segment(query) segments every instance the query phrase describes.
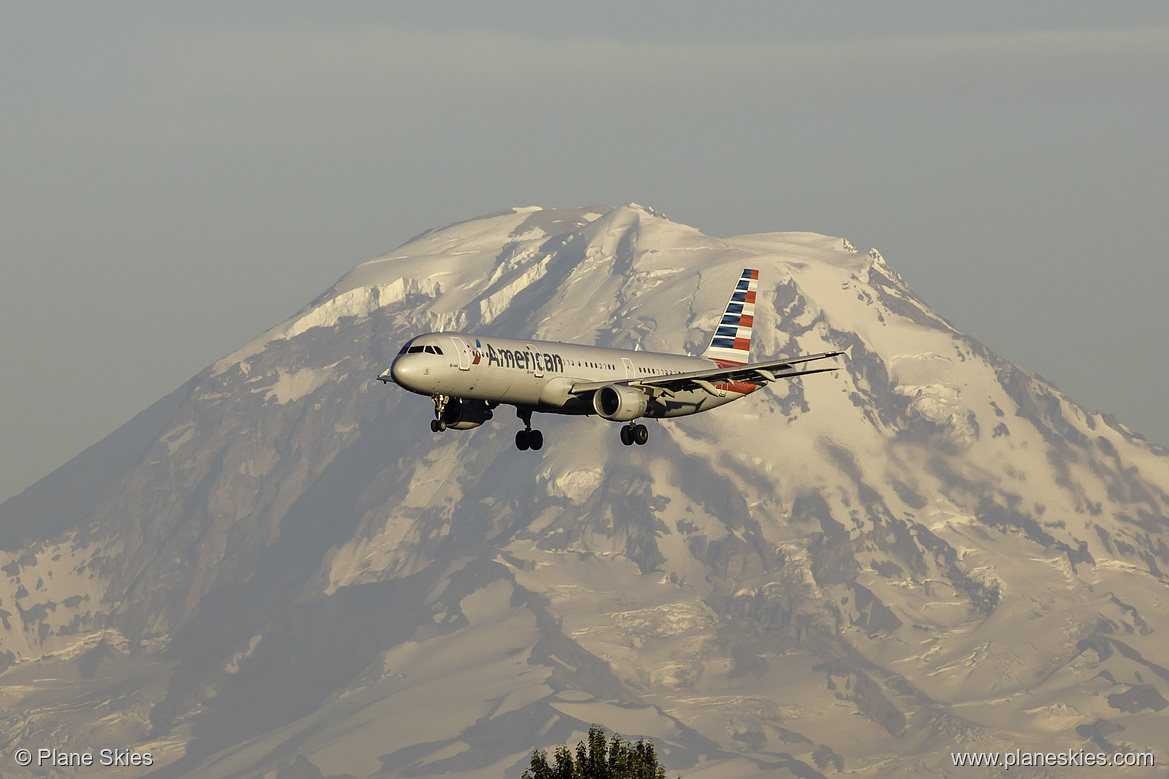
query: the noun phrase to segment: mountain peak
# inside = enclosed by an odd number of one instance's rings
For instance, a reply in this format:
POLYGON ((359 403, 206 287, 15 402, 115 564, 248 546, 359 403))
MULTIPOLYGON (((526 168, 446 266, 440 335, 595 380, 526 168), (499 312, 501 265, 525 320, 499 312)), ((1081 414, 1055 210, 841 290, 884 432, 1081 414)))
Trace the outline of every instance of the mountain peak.
POLYGON ((172 775, 258 775, 295 760, 327 774, 491 777, 518 775, 533 749, 577 741, 597 721, 630 737, 651 736, 671 773, 691 775, 939 774, 957 749, 1058 751, 1088 739, 1109 753, 1158 744, 1165 729, 1165 602, 1169 561, 1169 455, 955 330, 918 298, 875 250, 860 255, 845 238, 779 232, 716 239, 634 204, 566 209, 517 208, 427 231, 382 257, 360 264, 293 317, 212 366, 127 429, 67 467, 69 481, 87 486, 62 520, 46 489, 0 506, 3 527, 45 527, 34 542, 10 544, 0 563, 0 665, 14 701, 0 737, 67 748, 114 742, 157 753, 172 775), (760 270, 752 355, 759 358, 848 349, 839 371, 770 388, 718 411, 656 425, 647 447, 621 447, 615 426, 594 417, 544 419, 545 449, 518 454, 510 440, 521 423, 504 407, 474 431, 430 432, 432 403, 373 380, 410 336, 443 328, 680 353, 704 348, 743 267, 760 270), (117 699, 118 718, 80 702, 117 699))

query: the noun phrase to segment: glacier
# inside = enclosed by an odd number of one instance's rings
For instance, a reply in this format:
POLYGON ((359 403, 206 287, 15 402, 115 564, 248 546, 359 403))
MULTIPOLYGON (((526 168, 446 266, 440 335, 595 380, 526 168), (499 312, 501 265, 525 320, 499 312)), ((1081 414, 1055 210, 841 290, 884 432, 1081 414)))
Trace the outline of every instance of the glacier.
POLYGON ((359 265, 297 314, 210 366, 120 430, 0 507, 0 740, 4 750, 129 748, 153 754, 152 776, 242 776, 519 777, 532 750, 578 741, 595 721, 631 739, 651 737, 671 777, 947 775, 953 751, 1159 750, 1167 727, 1169 597, 1169 453, 1107 416, 1091 413, 1033 373, 1002 359, 931 311, 877 251, 859 252, 844 238, 794 232, 715 238, 635 204, 567 209, 519 208, 429 230, 384 256, 359 265), (753 357, 848 349, 839 371, 771 388, 705 415, 655 422, 648 447, 621 447, 615 425, 596 418, 541 417, 545 449, 521 454, 510 443, 519 423, 503 406, 483 428, 433 435, 430 402, 374 381, 407 337, 450 329, 669 352, 701 352, 722 310, 728 282, 746 266, 761 270, 753 357))

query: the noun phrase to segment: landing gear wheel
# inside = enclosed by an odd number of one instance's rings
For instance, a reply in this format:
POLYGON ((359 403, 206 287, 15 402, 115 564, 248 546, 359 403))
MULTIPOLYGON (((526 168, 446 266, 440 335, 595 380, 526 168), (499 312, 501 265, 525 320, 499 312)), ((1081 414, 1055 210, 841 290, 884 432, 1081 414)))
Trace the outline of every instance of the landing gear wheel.
POLYGON ((532 409, 517 407, 517 417, 524 423, 525 429, 517 432, 515 440, 517 448, 522 451, 529 450, 538 450, 542 447, 543 441, 542 433, 531 428, 532 409))
POLYGON ((435 420, 431 420, 430 425, 432 432, 436 433, 441 432, 440 427, 440 423, 438 419, 433 419, 435 420))
POLYGON ((648 439, 648 429, 643 425, 638 424, 632 428, 631 433, 634 442, 638 445, 644 445, 648 439))
POLYGON ((633 444, 632 428, 628 426, 623 426, 620 431, 620 438, 623 445, 628 446, 633 444))

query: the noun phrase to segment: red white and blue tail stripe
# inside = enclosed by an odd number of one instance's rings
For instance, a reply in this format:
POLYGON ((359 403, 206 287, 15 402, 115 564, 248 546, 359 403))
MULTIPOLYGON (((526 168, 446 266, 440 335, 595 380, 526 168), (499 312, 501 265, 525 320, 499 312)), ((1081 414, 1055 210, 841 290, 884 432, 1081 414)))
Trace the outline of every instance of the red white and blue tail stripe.
POLYGON ((759 271, 745 268, 727 305, 722 318, 708 348, 701 356, 714 361, 721 366, 742 365, 749 362, 750 343, 752 334, 758 276, 759 271))

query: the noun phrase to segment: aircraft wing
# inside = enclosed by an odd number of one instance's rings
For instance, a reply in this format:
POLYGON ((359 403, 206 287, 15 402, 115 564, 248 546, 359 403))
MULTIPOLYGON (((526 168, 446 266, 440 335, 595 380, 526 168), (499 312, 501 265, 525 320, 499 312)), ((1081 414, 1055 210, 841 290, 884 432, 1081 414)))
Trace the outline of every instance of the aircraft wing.
POLYGON ((805 370, 800 367, 808 363, 837 356, 845 352, 832 351, 818 354, 724 367, 718 367, 686 373, 614 381, 584 382, 573 385, 572 394, 581 394, 594 391, 610 384, 619 384, 663 390, 668 393, 702 389, 713 395, 718 394, 715 385, 726 383, 745 383, 762 384, 839 369, 835 367, 805 370))

